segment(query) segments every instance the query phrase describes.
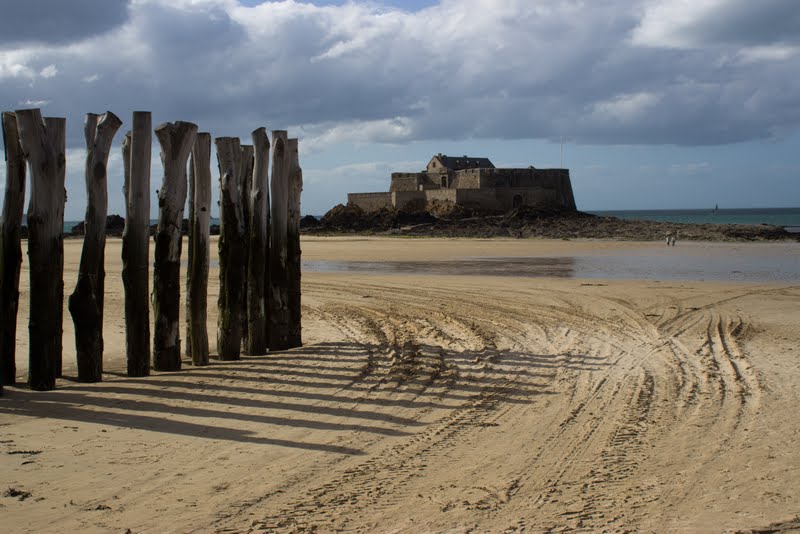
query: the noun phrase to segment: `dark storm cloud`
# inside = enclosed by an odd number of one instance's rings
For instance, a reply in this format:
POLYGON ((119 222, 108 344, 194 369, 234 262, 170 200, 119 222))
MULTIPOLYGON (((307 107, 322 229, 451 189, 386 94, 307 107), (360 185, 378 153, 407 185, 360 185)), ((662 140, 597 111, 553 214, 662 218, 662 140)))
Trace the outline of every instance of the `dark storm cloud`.
POLYGON ((30 43, 62 44, 78 41, 107 31, 124 23, 128 13, 128 0, 0 0, 0 47, 30 43))
POLYGON ((126 119, 132 109, 151 109, 155 120, 192 120, 215 135, 247 135, 259 124, 272 128, 302 127, 310 142, 405 142, 417 139, 509 138, 558 138, 562 134, 580 142, 703 145, 762 139, 793 131, 800 125, 800 94, 796 73, 800 68, 800 51, 788 43, 795 18, 781 1, 699 0, 690 7, 678 0, 631 3, 624 0, 595 2, 510 0, 500 3, 478 0, 446 1, 421 13, 390 11, 354 3, 322 8, 295 2, 274 2, 247 9, 230 0, 137 0, 130 5, 128 21, 111 32, 70 47, 54 45, 0 51, 0 99, 10 108, 31 101, 47 101, 46 113, 68 116, 73 145, 80 146, 82 113, 110 109, 126 119), (776 33, 770 37, 762 28, 775 21, 776 33))
POLYGON ((681 47, 724 46, 753 46, 800 42, 800 10, 795 0, 705 0, 689 3, 672 0, 648 1, 641 26, 637 32, 636 38, 640 43, 681 47))

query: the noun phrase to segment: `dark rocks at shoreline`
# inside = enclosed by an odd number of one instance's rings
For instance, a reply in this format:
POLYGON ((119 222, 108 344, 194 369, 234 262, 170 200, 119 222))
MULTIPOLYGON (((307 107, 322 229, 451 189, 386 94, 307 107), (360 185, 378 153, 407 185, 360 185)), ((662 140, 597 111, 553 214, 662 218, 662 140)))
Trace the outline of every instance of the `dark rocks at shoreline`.
MULTIPOLYGON (((188 219, 183 218, 181 226, 181 236, 187 236, 189 227, 188 219)), ((209 234, 213 236, 215 235, 219 235, 220 231, 220 226, 216 224, 211 224, 209 234)), ((150 225, 150 236, 155 236, 157 229, 157 224, 150 225)))
MULTIPOLYGON (((121 237, 125 226, 125 220, 122 216, 115 214, 107 216, 106 225, 106 235, 110 237, 121 237)), ((65 237, 77 237, 85 235, 85 222, 81 220, 78 224, 74 225, 69 233, 64 233, 65 237)), ((188 235, 188 219, 182 219, 181 232, 183 236, 188 235)), ((219 235, 220 227, 215 223, 210 226, 210 235, 219 235)), ((157 228, 157 224, 152 224, 149 232, 150 236, 154 236, 157 228)), ((21 237, 28 238, 28 231, 26 226, 22 226, 21 237)))
POLYGON ((317 228, 323 232, 329 231, 345 233, 355 232, 376 233, 385 232, 402 228, 406 226, 414 226, 422 224, 433 224, 438 221, 437 217, 426 211, 408 212, 391 209, 382 209, 378 211, 366 213, 359 206, 352 204, 346 205, 338 204, 322 217, 317 228))
POLYGON ((320 220, 315 217, 311 215, 306 215, 300 219, 299 224, 300 229, 313 228, 318 228, 321 224, 320 220))
POLYGON ((494 237, 569 239, 576 238, 658 241, 664 241, 667 235, 677 233, 677 240, 731 241, 798 240, 800 235, 790 233, 780 227, 770 225, 692 224, 620 219, 612 217, 594 215, 578 211, 540 208, 525 206, 506 213, 478 213, 462 207, 428 206, 425 211, 411 213, 390 209, 367 213, 357 206, 340 204, 331 209, 319 222, 319 226, 303 228, 303 233, 311 235, 393 235, 439 237, 485 238, 494 237))
MULTIPOLYGON (((106 236, 120 237, 124 229, 125 219, 119 215, 113 214, 106 217, 106 236)), ((73 226, 69 235, 72 236, 80 236, 85 235, 85 222, 83 220, 74 226, 73 226)))

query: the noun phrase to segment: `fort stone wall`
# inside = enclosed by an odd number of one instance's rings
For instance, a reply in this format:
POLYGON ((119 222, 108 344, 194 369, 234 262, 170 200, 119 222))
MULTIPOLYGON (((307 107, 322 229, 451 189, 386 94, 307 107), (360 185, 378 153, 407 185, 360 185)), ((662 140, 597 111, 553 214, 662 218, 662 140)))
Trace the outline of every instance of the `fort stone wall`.
POLYGON ((528 168, 526 169, 480 169, 480 188, 495 188, 502 199, 503 209, 511 209, 515 204, 506 202, 507 196, 512 198, 517 194, 521 194, 524 200, 522 205, 557 207, 576 209, 576 205, 568 169, 542 169, 528 168))
POLYGON ((456 203, 467 208, 494 211, 503 209, 498 200, 495 190, 467 189, 457 189, 456 203))
POLYGON ((392 193, 388 192, 376 192, 372 193, 348 193, 348 202, 356 205, 366 212, 372 212, 392 206, 392 193))
POLYGON ((409 205, 414 208, 424 208, 426 203, 427 195, 432 192, 428 191, 397 191, 391 193, 391 201, 394 207, 401 210, 409 207, 409 205))
POLYGON ((510 187, 496 189, 498 204, 502 210, 507 211, 520 206, 529 206, 539 208, 557 208, 561 207, 556 190, 552 188, 536 187, 510 187))
POLYGON ((439 201, 457 203, 457 189, 437 189, 435 190, 429 190, 424 193, 426 193, 427 201, 431 201, 435 200, 439 201))
POLYGON ((419 184, 422 183, 424 173, 392 173, 391 176, 390 192, 401 191, 417 191, 419 188, 419 184))
POLYGON ((479 189, 481 186, 481 171, 484 169, 466 169, 453 173, 451 181, 450 187, 461 189, 479 189))

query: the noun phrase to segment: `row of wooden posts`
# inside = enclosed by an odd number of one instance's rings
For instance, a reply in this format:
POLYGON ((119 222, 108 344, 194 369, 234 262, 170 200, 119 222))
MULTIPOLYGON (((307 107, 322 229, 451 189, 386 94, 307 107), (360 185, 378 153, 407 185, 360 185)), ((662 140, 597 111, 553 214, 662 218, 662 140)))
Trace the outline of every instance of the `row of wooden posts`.
MULTIPOLYGON (((162 123, 153 130, 160 144, 164 176, 158 195, 158 223, 156 228, 152 293, 149 286, 151 112, 133 112, 132 127, 122 142, 126 212, 122 244, 122 276, 125 298, 127 376, 147 376, 151 370, 174 371, 181 369, 181 346, 179 318, 182 219, 188 191, 189 223, 186 299, 185 352, 195 366, 209 364, 209 343, 206 325, 211 193, 211 134, 197 132, 197 125, 187 122, 162 123), (150 303, 155 316, 151 359, 149 310, 150 303)), ((264 127, 252 131, 252 145, 242 145, 237 137, 214 138, 219 166, 219 259, 220 281, 217 350, 220 360, 236 360, 242 351, 254 355, 301 346, 299 215, 302 174, 298 157, 298 143, 282 130, 272 131, 272 144, 264 127), (269 179, 270 147, 272 172, 269 179)), ((30 288, 28 385, 34 390, 52 390, 62 370, 63 226, 65 198, 65 118, 43 118, 38 108, 1 113, 6 162, 6 183, 0 234, 0 384, 14 384, 16 372, 15 355, 21 250, 20 237, 26 182, 26 162, 30 173, 30 198, 27 216, 30 288)), ((87 202, 84 239, 77 284, 67 303, 75 327, 78 379, 87 383, 103 379, 103 317, 105 232, 107 212, 107 164, 112 141, 123 122, 110 111, 102 115, 85 115, 87 202)))

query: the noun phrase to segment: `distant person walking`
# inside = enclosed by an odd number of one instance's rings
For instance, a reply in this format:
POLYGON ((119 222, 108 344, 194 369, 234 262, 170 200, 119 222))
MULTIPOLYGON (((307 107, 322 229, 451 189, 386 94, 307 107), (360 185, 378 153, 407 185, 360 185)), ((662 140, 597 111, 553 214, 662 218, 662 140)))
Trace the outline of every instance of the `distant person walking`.
POLYGON ((677 231, 669 233, 666 236, 666 242, 667 246, 675 246, 678 233, 677 231))

